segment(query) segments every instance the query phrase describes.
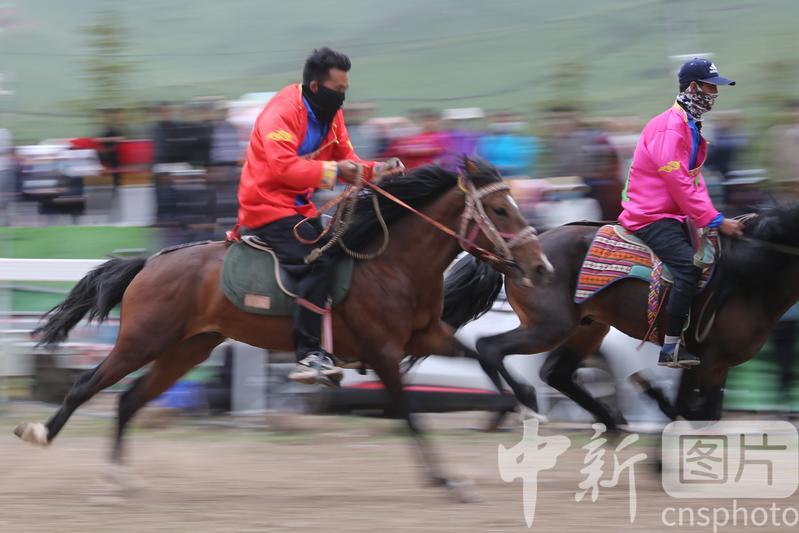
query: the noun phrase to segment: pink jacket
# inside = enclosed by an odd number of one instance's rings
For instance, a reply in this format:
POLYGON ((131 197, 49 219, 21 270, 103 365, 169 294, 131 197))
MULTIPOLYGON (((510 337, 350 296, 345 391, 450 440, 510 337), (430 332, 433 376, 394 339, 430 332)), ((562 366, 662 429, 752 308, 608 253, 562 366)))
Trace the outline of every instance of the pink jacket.
POLYGON ((699 229, 707 226, 719 213, 713 206, 700 170, 707 156, 707 141, 701 136, 696 160, 698 164, 696 168, 688 169, 691 150, 691 134, 686 111, 676 103, 671 108, 650 120, 638 140, 628 178, 622 194, 622 211, 618 221, 629 230, 636 231, 653 222, 666 218, 683 221, 688 217, 699 229))

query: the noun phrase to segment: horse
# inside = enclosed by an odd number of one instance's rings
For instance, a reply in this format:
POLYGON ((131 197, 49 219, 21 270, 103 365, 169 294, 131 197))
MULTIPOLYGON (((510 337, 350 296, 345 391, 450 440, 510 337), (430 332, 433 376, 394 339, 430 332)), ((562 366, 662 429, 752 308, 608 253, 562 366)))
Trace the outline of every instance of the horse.
MULTIPOLYGON (((540 250, 535 231, 524 220, 499 173, 487 163, 466 159, 462 176, 431 165, 402 176, 389 177, 358 192, 354 218, 342 241, 349 250, 374 251, 382 242, 383 229, 390 239, 381 256, 370 261, 356 261, 349 295, 331 310, 336 356, 343 361, 360 361, 377 372, 391 401, 418 444, 426 471, 434 483, 450 488, 458 486, 440 473, 433 453, 415 421, 402 384, 400 362, 404 354, 474 355, 455 339, 453 329, 440 320, 443 303, 443 272, 463 247, 511 277, 532 284, 550 274, 551 266, 540 250), (486 248, 504 252, 502 258, 486 248)), ((118 398, 116 433, 111 457, 113 465, 124 465, 123 438, 126 427, 136 412, 209 356, 211 350, 228 338, 262 348, 285 351, 293 350, 291 317, 257 315, 239 310, 225 296, 220 287, 220 269, 228 246, 222 241, 181 246, 146 258, 112 259, 89 273, 73 288, 64 301, 45 314, 46 320, 34 333, 45 346, 64 341, 69 331, 84 317, 101 321, 121 302, 119 335, 110 353, 97 367, 80 375, 57 411, 46 423, 22 423, 14 432, 25 441, 41 445, 50 444, 76 409, 95 394, 149 363, 149 370, 118 398)))
MULTIPOLYGON (((745 218, 744 236, 739 239, 721 237, 721 255, 709 284, 695 299, 692 306, 690 327, 685 334, 687 349, 701 358, 700 366, 682 373, 676 402, 672 403, 640 374, 631 376, 671 420, 681 416, 689 420, 716 420, 721 419, 724 387, 729 368, 744 363, 757 355, 777 321, 799 298, 799 203, 772 208, 745 218)), ((583 360, 596 351, 611 326, 637 339, 644 339, 648 332, 647 310, 648 282, 631 278, 623 279, 608 286, 581 304, 573 301, 581 264, 601 223, 576 222, 540 234, 541 247, 555 268, 554 280, 543 286, 523 287, 510 278, 505 281, 506 296, 521 321, 517 329, 479 339, 476 346, 483 367, 497 387, 501 386, 500 375, 509 384, 520 403, 537 411, 535 387, 517 381, 504 366, 503 359, 507 354, 530 354, 550 352, 539 374, 544 381, 577 403, 613 432, 625 422, 624 417, 593 398, 587 390, 573 379, 574 372, 583 360)), ((488 311, 502 287, 502 275, 488 270, 466 257, 451 268, 445 283, 445 321, 456 328, 488 311)))

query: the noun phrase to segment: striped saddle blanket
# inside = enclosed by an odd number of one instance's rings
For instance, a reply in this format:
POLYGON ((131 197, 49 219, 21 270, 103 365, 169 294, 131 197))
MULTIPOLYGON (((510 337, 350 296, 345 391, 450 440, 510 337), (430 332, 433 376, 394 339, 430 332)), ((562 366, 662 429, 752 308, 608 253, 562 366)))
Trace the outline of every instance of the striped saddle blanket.
MULTIPOLYGON (((605 225, 598 230, 582 264, 574 297, 575 303, 580 304, 617 281, 624 279, 639 279, 650 284, 647 311, 650 334, 646 340, 658 343, 662 336, 655 325, 666 294, 665 288, 672 283, 671 275, 666 267, 638 237, 619 225, 605 225)), ((706 238, 701 240, 702 244, 695 257, 695 263, 703 267, 703 275, 699 287, 704 288, 712 275, 716 254, 716 238, 706 238)))

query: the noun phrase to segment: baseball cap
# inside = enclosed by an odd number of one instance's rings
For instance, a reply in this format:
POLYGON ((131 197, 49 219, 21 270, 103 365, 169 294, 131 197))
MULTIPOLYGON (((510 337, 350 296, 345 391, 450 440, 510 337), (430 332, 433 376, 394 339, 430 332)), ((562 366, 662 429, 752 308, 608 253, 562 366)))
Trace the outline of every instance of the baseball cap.
POLYGON ((682 65, 678 75, 680 85, 686 85, 693 81, 698 81, 715 85, 735 85, 736 82, 728 78, 720 76, 717 68, 711 61, 701 58, 693 58, 682 65))

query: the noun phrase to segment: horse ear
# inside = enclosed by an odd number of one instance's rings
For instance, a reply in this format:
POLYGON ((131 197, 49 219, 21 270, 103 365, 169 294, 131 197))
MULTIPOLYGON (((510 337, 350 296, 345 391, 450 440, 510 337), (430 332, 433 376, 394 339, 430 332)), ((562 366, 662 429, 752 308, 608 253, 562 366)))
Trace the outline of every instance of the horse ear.
POLYGON ((464 165, 464 169, 467 175, 472 175, 479 174, 479 170, 477 165, 465 154, 463 154, 464 165))

